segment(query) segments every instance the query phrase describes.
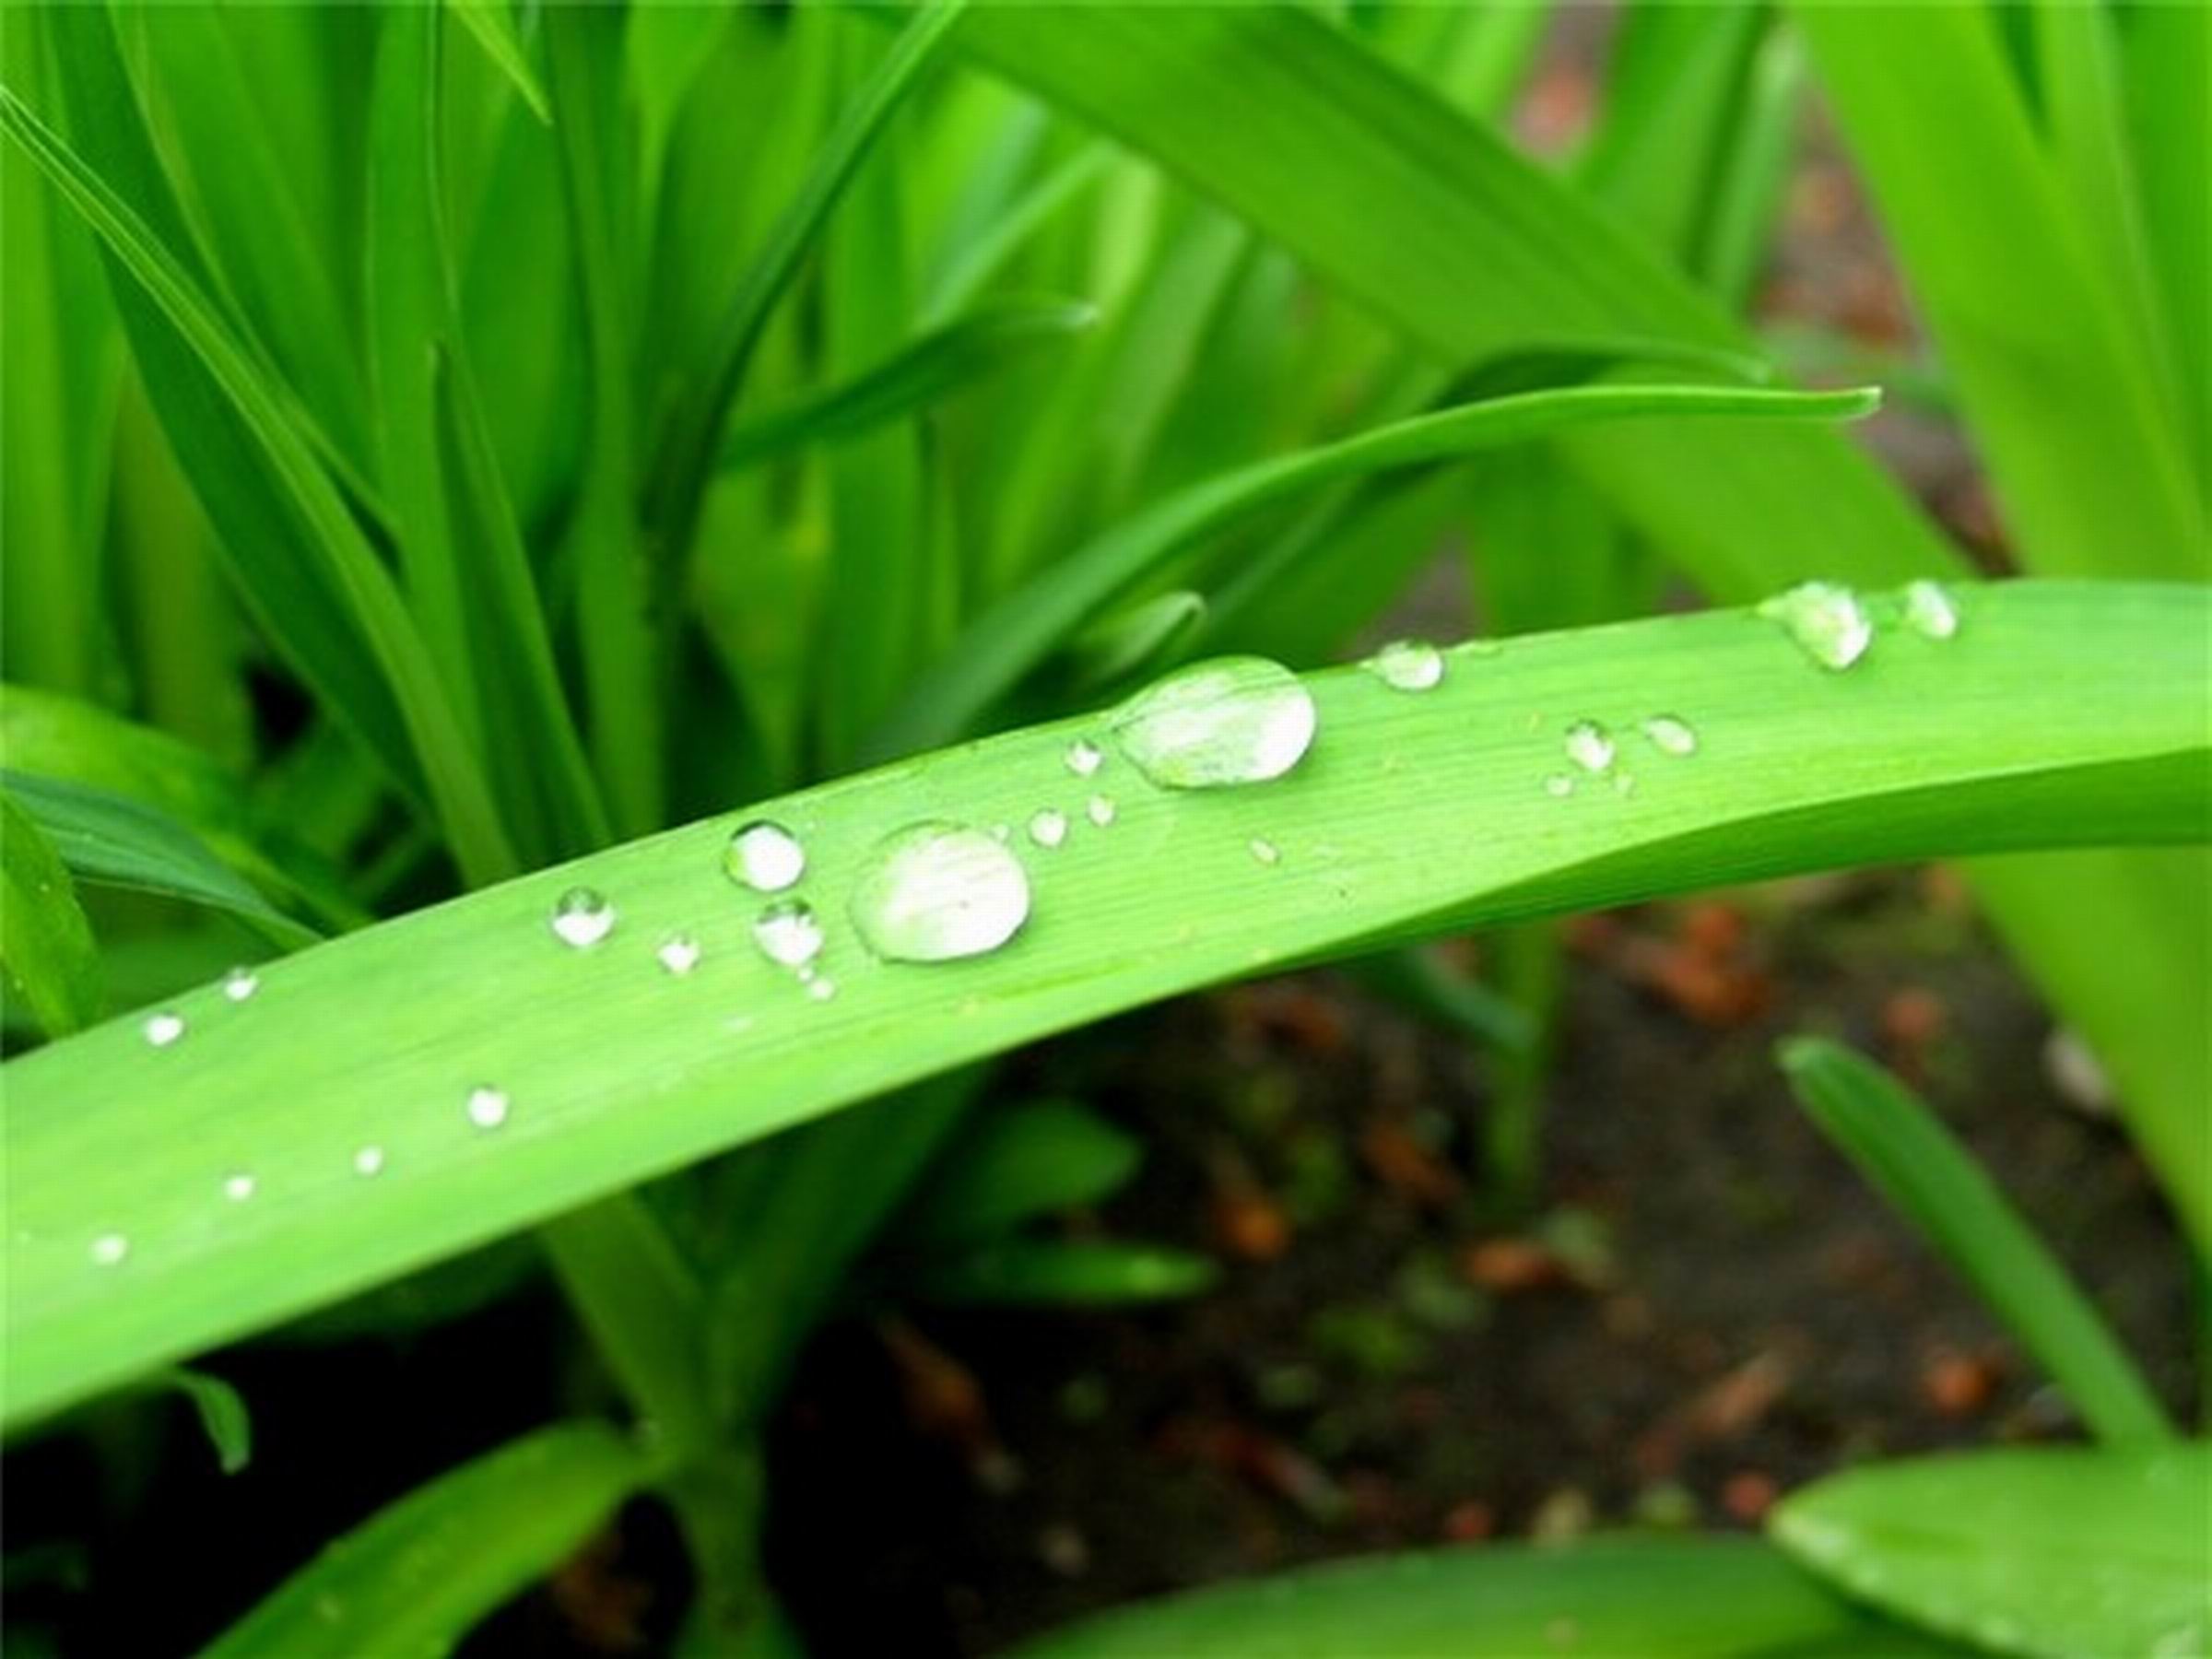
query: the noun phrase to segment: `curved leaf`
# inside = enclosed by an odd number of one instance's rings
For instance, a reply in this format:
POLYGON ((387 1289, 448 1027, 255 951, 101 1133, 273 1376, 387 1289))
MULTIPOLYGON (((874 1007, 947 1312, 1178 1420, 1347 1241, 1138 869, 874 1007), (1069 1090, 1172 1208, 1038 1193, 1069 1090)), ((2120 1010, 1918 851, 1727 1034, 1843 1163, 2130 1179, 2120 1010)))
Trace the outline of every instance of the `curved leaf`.
POLYGON ((100 968, 94 941, 64 861, 41 826, 10 792, 0 789, 0 969, 5 969, 9 986, 20 994, 38 1027, 51 1036, 65 1035, 95 1020, 103 1009, 100 968))
POLYGON ((2012 582, 1961 591, 1958 637, 1936 641, 1891 622, 1848 673, 1818 667, 1776 623, 1741 610, 1674 617, 1453 651, 1438 688, 1410 696, 1356 668, 1311 677, 1321 735, 1296 771, 1265 787, 1156 790, 1120 755, 1080 780, 1064 763, 1071 739, 1107 735, 1096 717, 1014 732, 757 806, 802 839, 808 861, 799 887, 828 933, 816 994, 762 957, 722 861, 736 816, 689 825, 330 942, 268 968, 253 1000, 232 1006, 213 991, 180 1000, 186 1038, 157 1050, 125 1019, 53 1043, 8 1067, 7 1408, 19 1416, 839 1105, 1113 1011, 1243 974, 1455 927, 1833 865, 2019 846, 2202 839, 2207 834, 2201 652, 2212 595, 2191 586, 2012 582), (874 960, 855 937, 846 906, 879 840, 921 818, 1014 825, 1052 802, 1075 809, 1066 846, 1019 849, 1032 888, 1031 915, 1007 947, 968 962, 920 966, 874 960), (547 927, 557 897, 582 883, 609 897, 617 924, 594 948, 569 948, 547 927), (1545 781, 1573 771, 1562 735, 1583 718, 1615 729, 1618 762, 1560 799, 1545 781), (1646 745, 1638 723, 1664 712, 1693 724, 1701 747, 1685 758, 1646 745), (507 1090, 512 1111, 493 1129, 473 1124, 465 1101, 484 1082, 507 1090), (654 951, 680 927, 703 951, 691 972, 667 973, 654 951), (218 1185, 231 1168, 257 1173, 254 1201, 225 1204, 218 1185), (132 1240, 125 1262, 96 1265, 89 1243, 112 1230, 132 1240), (1105 829, 1082 813, 1093 792, 1117 806, 1105 829))
POLYGON ((931 1241, 971 1240, 1002 1232, 1028 1219, 1080 1205, 1100 1202, 1121 1187, 1135 1171, 1143 1153, 1138 1139, 1087 1107, 1072 1100, 1046 1100, 1024 1103, 976 1121, 946 1152, 924 1187, 911 1201, 898 1229, 904 1239, 931 1241))

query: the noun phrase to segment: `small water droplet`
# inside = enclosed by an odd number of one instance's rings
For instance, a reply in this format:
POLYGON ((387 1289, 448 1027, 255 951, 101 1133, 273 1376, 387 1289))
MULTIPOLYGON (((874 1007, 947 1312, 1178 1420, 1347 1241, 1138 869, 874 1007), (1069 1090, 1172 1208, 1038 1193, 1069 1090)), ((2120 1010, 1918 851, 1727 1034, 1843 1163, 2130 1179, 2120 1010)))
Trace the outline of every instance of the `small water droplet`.
POLYGON ((1612 784, 1616 794, 1624 797, 1634 794, 1637 784, 1634 775, 1625 771, 1614 773, 1612 784))
POLYGON ((1616 757, 1616 744, 1605 727, 1594 721, 1584 720, 1576 722, 1568 727, 1564 738, 1565 752, 1570 759, 1585 771, 1593 773, 1603 772, 1612 766, 1616 757))
POLYGON ((95 1265, 112 1266, 120 1264, 129 1255, 130 1242, 127 1237, 118 1232, 108 1232, 92 1239, 88 1253, 95 1265))
POLYGON ((836 982, 826 976, 812 979, 807 985, 807 995, 816 1002, 826 1002, 834 998, 837 994, 836 982))
POLYGON ((1117 815, 1116 806, 1111 798, 1101 794, 1090 796, 1086 807, 1086 817, 1094 827, 1104 828, 1113 824, 1117 815))
POLYGON ((222 1191, 226 1199, 234 1203, 246 1201, 253 1196, 257 1184, 255 1177, 249 1172, 239 1171, 227 1176, 222 1184, 222 1191))
POLYGON ((656 959, 665 971, 676 976, 688 975, 698 964, 702 954, 700 946, 693 935, 679 933, 669 937, 659 946, 655 953, 656 959))
POLYGON ((994 840, 1003 844, 1009 842, 1011 838, 1011 827, 1004 823, 997 823, 991 826, 989 832, 994 840))
POLYGON ((1078 739, 1069 745, 1065 754, 1065 764, 1069 771, 1079 777, 1088 778, 1099 771, 1104 760, 1103 752, 1096 744, 1087 739, 1078 739))
POLYGON ((564 891, 556 901, 549 923, 557 937, 572 947, 585 948, 602 942, 611 932, 616 923, 616 909, 603 894, 589 887, 576 887, 564 891))
POLYGON ((1254 837, 1248 843, 1248 850, 1252 857, 1263 865, 1273 866, 1279 863, 1281 856, 1279 849, 1269 840, 1254 837))
POLYGON ((1909 582, 1904 590, 1904 618, 1908 626, 1926 638, 1936 641, 1947 641, 1956 636, 1959 624, 1959 616, 1956 602, 1949 592, 1938 582, 1924 579, 1909 582))
POLYGON ((185 1022, 182 1016, 171 1010, 162 1010, 148 1017, 141 1027, 146 1042, 156 1048, 165 1048, 176 1042, 185 1032, 185 1022))
POLYGON ((1662 753, 1677 758, 1688 757, 1698 751, 1699 740, 1695 731, 1684 721, 1670 715, 1655 715, 1643 722, 1641 729, 1651 744, 1662 753))
POLYGON ((1028 821, 1027 831, 1030 840, 1040 847, 1053 849, 1060 847, 1065 840, 1069 824, 1064 813, 1047 807, 1035 812, 1028 821))
POLYGON ((1265 782, 1286 774, 1306 753, 1315 732, 1316 713, 1310 692, 1288 669, 1265 658, 1226 657, 1182 669, 1134 696, 1112 716, 1112 734, 1125 755, 1154 783, 1171 788, 1207 788, 1265 782))
POLYGON ((220 984, 222 994, 231 1003, 243 1003, 254 995, 260 985, 258 974, 252 968, 238 966, 231 969, 224 975, 220 984))
POLYGON ((824 946, 824 931, 811 905, 802 900, 784 900, 765 906, 754 922, 752 932, 756 944, 769 959, 783 967, 803 968, 817 957, 824 946))
POLYGON ((767 820, 753 820, 739 827, 732 835, 724 853, 724 868, 731 878, 759 892, 780 892, 793 886, 806 871, 806 852, 794 836, 782 826, 767 820))
POLYGON ((382 1172, 385 1163, 385 1154, 381 1147, 371 1145, 359 1148, 352 1158, 352 1167, 357 1174, 363 1177, 372 1177, 382 1172))
POLYGON ((479 1085, 469 1090, 464 1108, 470 1122, 479 1128, 488 1129, 497 1128, 506 1123, 510 1110, 510 1098, 503 1089, 488 1085, 479 1085))
POLYGON ((1444 656, 1434 645, 1420 640, 1397 640, 1385 644, 1366 660, 1364 666, 1385 685, 1401 691, 1415 692, 1430 690, 1441 682, 1446 667, 1444 656))
POLYGON ((877 957, 892 961, 932 962, 982 955, 1002 947, 1021 926, 1029 915, 1030 893, 1026 874, 1009 851, 979 830, 944 821, 924 821, 899 830, 877 843, 853 891, 850 912, 864 942, 877 957))
POLYGON ((1575 782, 1571 776, 1562 773, 1552 773, 1544 780, 1544 788, 1547 794, 1556 798, 1565 798, 1573 793, 1575 782))
POLYGON ((1856 594, 1848 587, 1822 582, 1807 582, 1769 599, 1759 606, 1759 615, 1781 624, 1801 649, 1819 665, 1838 671, 1850 667, 1863 656, 1874 639, 1873 621, 1856 594))

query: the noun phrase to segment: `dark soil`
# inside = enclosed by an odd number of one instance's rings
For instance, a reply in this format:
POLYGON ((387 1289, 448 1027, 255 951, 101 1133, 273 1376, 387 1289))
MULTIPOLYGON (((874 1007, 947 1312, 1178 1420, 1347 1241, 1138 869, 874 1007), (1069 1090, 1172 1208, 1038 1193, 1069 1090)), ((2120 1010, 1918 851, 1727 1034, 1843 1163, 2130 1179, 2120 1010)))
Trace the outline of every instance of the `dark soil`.
POLYGON ((1102 1218, 1110 1232, 1207 1248, 1234 1264, 1218 1291, 1193 1304, 1135 1312, 921 1313, 893 1345, 853 1326, 825 1335, 804 1370, 777 1448, 775 1570, 820 1653, 985 1653, 1027 1632, 1141 1594, 1353 1551, 1623 1525, 1750 1527, 1777 1492, 1853 1459, 1952 1445, 2077 1436, 2065 1407, 1958 1282, 1807 1124, 1771 1064, 1777 1037, 1817 1028, 1882 1055, 1912 1076, 2077 1275, 2177 1409, 2192 1397, 2184 1259, 2171 1221, 2123 1134, 2061 1096, 2046 1059, 2049 1022, 1981 933, 1948 879, 1889 876, 1812 880, 1694 906, 1661 906, 1580 925, 1547 1102, 1540 1203, 1516 1226, 1476 1163, 1487 1093, 1481 1055, 1324 973, 1248 986, 1122 1020, 1026 1057, 1028 1081, 1090 1100, 1146 1135, 1147 1171, 1102 1218), (900 1401, 917 1335, 979 1382, 995 1440, 921 1435, 900 1401), (1720 962, 1721 991, 1681 965, 1720 962))

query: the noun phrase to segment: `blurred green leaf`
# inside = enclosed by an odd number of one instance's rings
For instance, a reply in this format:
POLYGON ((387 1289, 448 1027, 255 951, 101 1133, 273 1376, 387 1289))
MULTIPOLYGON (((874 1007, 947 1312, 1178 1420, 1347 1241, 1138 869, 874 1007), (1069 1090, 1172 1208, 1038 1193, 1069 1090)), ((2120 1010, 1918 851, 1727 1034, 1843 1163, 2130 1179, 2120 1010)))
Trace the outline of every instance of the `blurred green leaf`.
POLYGON ((458 1467, 394 1503, 328 1547, 205 1651, 203 1659, 358 1659, 364 1654, 446 1653, 478 1618, 557 1566, 583 1543, 618 1503, 649 1477, 651 1465, 620 1437, 601 1424, 579 1422, 544 1429, 458 1467))
POLYGON ((62 1036, 98 1019, 104 1008, 100 967, 91 933, 61 856, 37 820, 19 805, 11 787, 0 790, 0 963, 11 986, 19 992, 36 1025, 49 1036, 62 1036))
POLYGON ((1798 1098, 1816 1124, 1970 1283, 2064 1391, 2096 1434, 2112 1441, 2161 1439, 2172 1434, 2165 1414, 2132 1361, 2071 1278, 1967 1150, 1924 1104, 1880 1068, 1831 1042, 1798 1038, 1783 1044, 1780 1058, 1798 1098))
POLYGON ((1218 1265, 1210 1258, 1182 1250, 1120 1241, 1007 1237, 949 1256, 920 1262, 900 1276, 900 1285, 926 1300, 956 1304, 1107 1305, 1175 1299, 1199 1294, 1212 1288, 1220 1276, 1218 1265))
POLYGON ((1143 1154, 1140 1142, 1093 1110, 1074 1100, 1044 1100, 1022 1103, 981 1116, 945 1151, 924 1187, 910 1200, 898 1230, 903 1237, 921 1241, 941 1242, 989 1237, 1040 1216, 1107 1199, 1134 1175, 1143 1154))
POLYGON ((2205 1570, 2206 1517, 2212 1512, 2212 1444, 2195 1441, 2181 1445, 2096 1449, 2044 1448, 1971 1453, 1885 1464, 1830 1477, 1787 1497, 1769 1519, 1774 1541, 1857 1598, 1980 1646, 2045 1659, 2109 1659, 2117 1654, 2181 1655, 2203 1652, 2212 1641, 2212 1583, 2205 1570))
POLYGON ((253 1441, 250 1415, 243 1398, 232 1385, 206 1371, 183 1368, 169 1368, 155 1380, 159 1385, 176 1390, 191 1406, 202 1430, 215 1451, 222 1474, 235 1476, 250 1465, 253 1441))
POLYGON ((508 0, 444 0, 445 4, 510 83, 539 122, 550 124, 553 115, 547 94, 517 33, 508 0))

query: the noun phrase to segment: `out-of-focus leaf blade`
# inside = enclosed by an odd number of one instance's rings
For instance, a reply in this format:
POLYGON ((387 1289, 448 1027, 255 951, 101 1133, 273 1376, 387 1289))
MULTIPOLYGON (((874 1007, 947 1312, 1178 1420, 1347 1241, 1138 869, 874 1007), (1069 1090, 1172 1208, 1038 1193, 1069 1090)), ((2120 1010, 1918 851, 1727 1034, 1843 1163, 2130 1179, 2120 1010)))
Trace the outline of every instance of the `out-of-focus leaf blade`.
POLYGON ((1856 1597, 1940 1631, 2004 1652, 2053 1659, 2105 1659, 2117 1654, 2190 1654, 2212 1644, 2212 1579, 2206 1574, 2206 1516, 2212 1513, 2212 1446, 2202 1441, 2154 1447, 2024 1449, 1971 1453, 1879 1465, 1827 1477, 1784 1499, 1768 1523, 1776 1542, 1856 1597))
POLYGON ((1072 1100, 1047 1100, 1024 1103, 979 1120, 950 1147, 922 1191, 911 1201, 899 1230, 916 1241, 943 1241, 987 1237, 1041 1215, 1104 1200, 1135 1173, 1142 1154, 1138 1140, 1089 1108, 1072 1100))
POLYGON ((444 0, 446 5, 520 96, 539 122, 549 124, 552 119, 551 108, 543 86, 515 29, 507 0, 444 0))
POLYGON ((1801 1102, 1818 1126, 1966 1278, 2066 1394, 2092 1430, 2110 1441, 2160 1439, 2172 1434, 2165 1414, 2124 1349, 2060 1265, 1969 1153, 1923 1103, 1877 1066, 1830 1042, 1801 1038, 1785 1044, 1780 1057, 1801 1102))
POLYGON ((0 967, 22 996, 36 1024, 50 1036, 62 1036, 98 1019, 103 1006, 100 968, 94 941, 63 860, 40 825, 7 791, 0 791, 0 967))
POLYGON ((207 1372, 185 1368, 171 1368, 156 1380, 162 1385, 178 1391, 191 1406, 218 1459, 222 1474, 235 1475, 248 1466, 252 1459, 253 1437, 251 1418, 244 1399, 231 1384, 207 1372))
POLYGON ((477 1620, 562 1561, 650 1472, 650 1465, 611 1429, 581 1421, 542 1430, 454 1469, 395 1502, 331 1545, 204 1652, 202 1659, 353 1659, 361 1654, 447 1653, 477 1620))
POLYGON ((1184 1250, 1119 1241, 1011 1237, 979 1245, 961 1253, 921 1263, 900 1276, 900 1283, 924 1300, 952 1304, 1014 1305, 1106 1305, 1169 1300, 1200 1294, 1218 1282, 1220 1268, 1212 1259, 1184 1250))

